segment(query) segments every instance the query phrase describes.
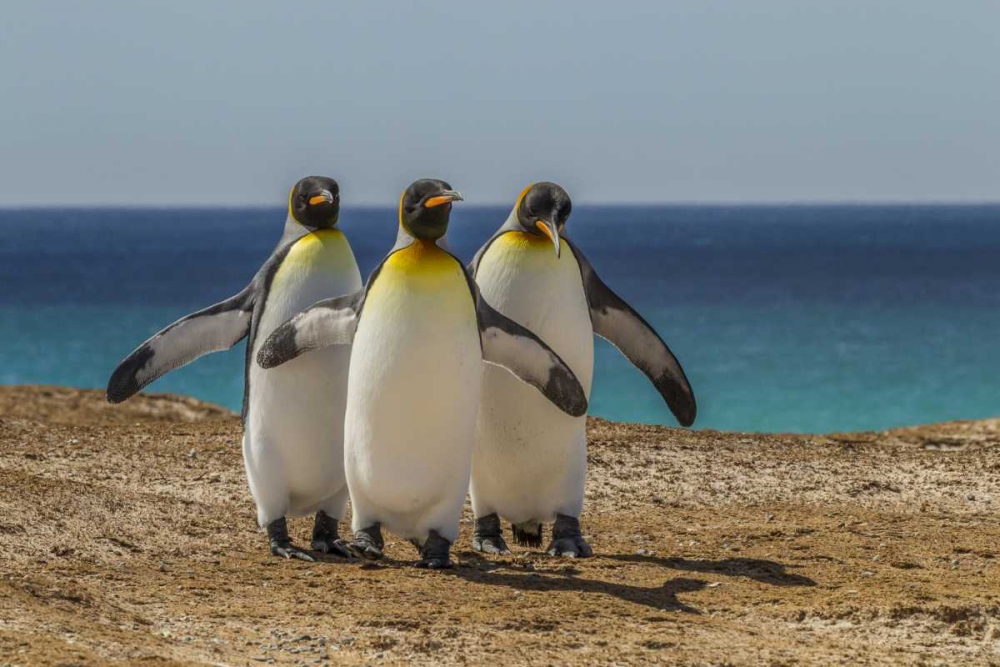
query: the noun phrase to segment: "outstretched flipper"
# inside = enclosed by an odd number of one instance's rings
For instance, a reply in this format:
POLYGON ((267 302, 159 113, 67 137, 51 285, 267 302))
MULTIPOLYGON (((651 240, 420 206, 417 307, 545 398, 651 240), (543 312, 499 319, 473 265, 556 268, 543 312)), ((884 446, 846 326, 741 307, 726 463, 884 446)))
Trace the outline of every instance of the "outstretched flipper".
POLYGON ((535 387, 558 408, 569 415, 576 417, 585 415, 588 405, 586 395, 576 376, 557 354, 531 331, 492 308, 481 295, 476 284, 469 281, 475 297, 484 361, 506 368, 521 380, 535 387))
POLYGON ((266 369, 281 365, 309 351, 333 345, 350 344, 353 340, 361 305, 366 291, 361 290, 353 294, 319 301, 281 325, 272 332, 259 349, 257 356, 257 364, 266 369))
POLYGON ((107 400, 112 403, 121 403, 161 376, 206 354, 231 348, 249 333, 255 299, 255 290, 252 284, 238 294, 226 300, 180 319, 154 335, 121 361, 110 377, 107 389, 107 400))
POLYGON ((694 393, 679 362, 661 338, 641 316, 602 282, 587 259, 576 246, 563 236, 563 240, 571 248, 579 264, 595 333, 610 342, 634 365, 648 376, 682 426, 690 426, 694 422, 697 410, 694 393))

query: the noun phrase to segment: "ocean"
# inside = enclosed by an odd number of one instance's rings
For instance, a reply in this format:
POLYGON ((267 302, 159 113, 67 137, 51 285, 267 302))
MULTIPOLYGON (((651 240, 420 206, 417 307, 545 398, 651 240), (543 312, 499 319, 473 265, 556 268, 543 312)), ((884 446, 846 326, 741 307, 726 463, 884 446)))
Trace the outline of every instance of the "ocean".
MULTIPOLYGON (((651 322, 681 361, 698 396, 699 414, 695 427, 747 431, 820 432, 877 429, 955 419, 973 419, 1000 415, 1000 206, 576 206, 566 229, 606 282, 651 322)), ((283 209, 119 209, 42 209, 0 210, 0 384, 40 383, 103 388, 114 365, 144 339, 175 319, 240 291, 272 249, 282 230, 283 209)), ((598 339, 591 415, 617 420, 674 425, 673 418, 652 386, 610 344, 598 339)), ((243 344, 232 351, 207 356, 153 384, 148 391, 188 394, 238 410, 242 402, 243 344)), ((366 276, 392 245, 397 220, 394 209, 344 209, 341 221, 366 276)), ((509 208, 459 205, 455 210, 449 235, 453 248, 466 260, 505 218, 509 208)))

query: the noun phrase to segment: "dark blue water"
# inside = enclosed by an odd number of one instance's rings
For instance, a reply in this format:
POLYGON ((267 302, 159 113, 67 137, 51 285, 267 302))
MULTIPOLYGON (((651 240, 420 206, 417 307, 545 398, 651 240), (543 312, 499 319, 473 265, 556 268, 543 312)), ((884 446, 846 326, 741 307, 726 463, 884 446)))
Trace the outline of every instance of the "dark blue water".
MULTIPOLYGON (((952 419, 1000 415, 1000 206, 696 207, 590 207, 576 206, 568 230, 605 280, 655 326, 681 360, 699 397, 699 428, 813 432, 879 428, 952 419)), ((243 287, 276 243, 285 216, 282 210, 126 210, 0 210, 0 383, 49 383, 102 388, 116 362, 152 333, 180 316, 233 294, 243 287)), ((599 340, 591 414, 622 420, 673 424, 670 414, 646 379, 605 342, 599 340)), ((209 356, 158 381, 150 390, 184 393, 239 409, 242 391, 242 349, 209 356)), ((366 275, 394 242, 396 218, 394 210, 345 210, 341 220, 366 275)), ((456 207, 450 235, 454 248, 467 259, 506 216, 507 208, 456 207)))

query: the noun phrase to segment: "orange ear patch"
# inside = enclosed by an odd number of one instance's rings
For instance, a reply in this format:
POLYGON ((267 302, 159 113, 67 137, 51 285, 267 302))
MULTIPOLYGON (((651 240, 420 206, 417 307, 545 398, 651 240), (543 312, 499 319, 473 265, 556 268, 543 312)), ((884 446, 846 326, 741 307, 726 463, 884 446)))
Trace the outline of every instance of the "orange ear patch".
POLYGON ((521 191, 516 201, 515 209, 519 208, 523 199, 530 190, 534 185, 534 183, 531 183, 521 191))

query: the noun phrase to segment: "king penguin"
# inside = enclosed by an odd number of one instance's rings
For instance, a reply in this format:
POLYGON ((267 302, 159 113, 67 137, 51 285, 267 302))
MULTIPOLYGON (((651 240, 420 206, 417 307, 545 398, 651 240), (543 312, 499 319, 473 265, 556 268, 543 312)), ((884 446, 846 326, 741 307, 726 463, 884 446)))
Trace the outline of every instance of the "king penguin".
MULTIPOLYGON (((565 360, 582 384, 589 400, 593 371, 594 333, 608 340, 649 377, 682 426, 693 424, 697 408, 692 390, 677 359, 647 322, 602 282, 585 256, 567 237, 564 229, 572 207, 567 191, 553 183, 543 182, 530 185, 520 194, 507 220, 478 252, 469 268, 484 298, 506 316, 537 333, 565 360)), ((510 554, 502 535, 501 517, 512 522, 515 542, 529 546, 541 546, 543 523, 554 522, 548 554, 587 557, 593 552, 581 533, 579 519, 583 505, 586 470, 586 417, 556 411, 491 366, 484 366, 483 390, 476 432, 470 491, 476 519, 473 548, 489 554, 510 554)))
POLYGON ((267 530, 271 551, 276 556, 313 561, 313 555, 291 544, 285 517, 316 513, 311 544, 312 550, 346 557, 350 555, 338 534, 338 522, 344 518, 348 496, 343 461, 343 432, 350 347, 331 348, 267 374, 252 361, 266 335, 285 320, 321 298, 357 292, 363 282, 348 239, 337 227, 340 207, 339 186, 332 178, 312 176, 300 180, 291 190, 284 232, 277 246, 245 289, 231 298, 180 319, 146 341, 121 362, 110 377, 106 395, 111 403, 122 402, 159 377, 209 352, 228 349, 248 335, 243 411, 243 459, 251 492, 256 504, 259 525, 267 530))
POLYGON ((445 238, 453 202, 462 198, 446 181, 424 178, 407 187, 399 200, 397 243, 369 278, 366 288, 352 296, 323 300, 274 331, 258 353, 258 364, 270 369, 308 351, 331 345, 352 345, 345 429, 345 463, 352 506, 353 539, 348 546, 360 558, 376 560, 383 556, 382 527, 412 542, 420 552, 418 567, 437 569, 451 566, 450 549, 457 537, 461 511, 468 488, 473 440, 480 397, 482 361, 501 366, 541 392, 560 414, 584 415, 587 405, 583 387, 562 360, 533 333, 498 313, 483 300, 461 261, 450 253, 445 238))

